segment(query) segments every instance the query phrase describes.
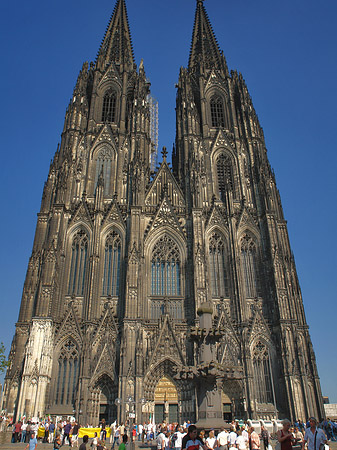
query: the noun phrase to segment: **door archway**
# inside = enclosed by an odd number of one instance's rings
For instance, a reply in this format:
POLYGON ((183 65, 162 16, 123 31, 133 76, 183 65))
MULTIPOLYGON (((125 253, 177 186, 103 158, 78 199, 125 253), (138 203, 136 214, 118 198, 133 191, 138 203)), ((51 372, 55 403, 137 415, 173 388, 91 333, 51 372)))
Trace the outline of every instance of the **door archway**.
POLYGON ((166 376, 163 376, 159 381, 155 389, 154 395, 155 409, 154 414, 154 418, 156 423, 163 422, 170 423, 179 422, 178 394, 176 386, 172 380, 166 376))

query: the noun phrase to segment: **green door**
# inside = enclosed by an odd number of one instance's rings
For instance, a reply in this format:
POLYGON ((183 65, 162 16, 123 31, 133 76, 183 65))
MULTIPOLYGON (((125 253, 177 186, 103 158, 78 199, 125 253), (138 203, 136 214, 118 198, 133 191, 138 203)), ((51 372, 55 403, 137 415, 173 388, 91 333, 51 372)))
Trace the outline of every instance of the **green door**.
POLYGON ((169 423, 179 422, 178 421, 178 405, 176 404, 170 404, 169 407, 169 419, 168 417, 169 423))
POLYGON ((160 423, 164 421, 164 404, 155 404, 155 415, 154 420, 155 418, 155 423, 160 423))

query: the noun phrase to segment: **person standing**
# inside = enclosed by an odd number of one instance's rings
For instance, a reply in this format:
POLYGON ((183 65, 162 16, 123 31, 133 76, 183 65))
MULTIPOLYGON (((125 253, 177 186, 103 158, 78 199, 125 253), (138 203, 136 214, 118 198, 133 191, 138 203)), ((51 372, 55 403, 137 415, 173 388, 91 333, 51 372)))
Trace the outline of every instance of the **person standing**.
POLYGON ((86 450, 86 444, 88 443, 88 439, 89 439, 88 435, 84 435, 83 437, 83 441, 79 448, 79 450, 86 450))
POLYGON ((264 446, 264 450, 268 450, 269 438, 269 433, 267 429, 262 425, 261 428, 261 436, 264 446))
POLYGON ((122 441, 118 448, 118 450, 126 450, 126 444, 128 440, 128 438, 127 434, 124 434, 122 438, 122 441))
POLYGON ((235 443, 237 438, 237 435, 235 431, 234 431, 235 429, 233 425, 231 425, 230 430, 231 430, 228 436, 228 448, 235 447, 235 443))
POLYGON ((161 430, 157 437, 157 450, 164 450, 165 448, 165 434, 163 434, 167 431, 163 428, 161 428, 161 430))
POLYGON ((214 434, 214 430, 210 430, 208 438, 206 440, 206 445, 207 449, 212 450, 213 450, 218 446, 217 441, 214 434))
POLYGON ((306 449, 305 448, 305 445, 307 442, 308 446, 308 450, 320 450, 320 449, 322 445, 327 443, 327 438, 323 430, 318 428, 317 427, 317 419, 313 417, 312 416, 309 420, 309 427, 306 429, 303 442, 302 445, 302 450, 306 449))
POLYGON ((24 450, 27 450, 29 447, 29 450, 36 450, 37 446, 37 441, 36 436, 34 432, 32 432, 31 435, 30 439, 24 450))
POLYGON ((218 435, 217 438, 219 449, 220 450, 227 450, 228 436, 228 434, 224 427, 221 427, 218 435))
POLYGON ((260 440, 259 436, 255 430, 254 427, 251 427, 250 430, 251 431, 250 436, 251 449, 254 450, 259 450, 260 448, 260 440))
POLYGON ((236 441, 236 446, 238 450, 246 450, 247 448, 247 443, 245 439, 242 434, 242 431, 240 430, 239 429, 238 434, 236 441))
POLYGON ((290 431, 290 427, 291 423, 288 419, 284 419, 282 422, 283 428, 277 432, 277 438, 281 445, 281 450, 292 450, 292 444, 294 439, 292 434, 290 431))
POLYGON ((54 438, 55 425, 52 420, 49 425, 49 443, 52 443, 54 438))
POLYGON ((78 447, 78 438, 79 428, 80 428, 78 423, 75 420, 72 430, 72 440, 71 444, 72 448, 73 446, 76 441, 76 447, 78 447))
POLYGON ((72 428, 69 420, 67 420, 66 425, 64 427, 64 433, 62 442, 62 446, 64 445, 66 437, 68 440, 70 448, 71 446, 70 432, 71 428, 72 428))
POLYGON ((25 423, 23 423, 21 427, 21 441, 22 443, 26 442, 26 430, 28 425, 25 423))

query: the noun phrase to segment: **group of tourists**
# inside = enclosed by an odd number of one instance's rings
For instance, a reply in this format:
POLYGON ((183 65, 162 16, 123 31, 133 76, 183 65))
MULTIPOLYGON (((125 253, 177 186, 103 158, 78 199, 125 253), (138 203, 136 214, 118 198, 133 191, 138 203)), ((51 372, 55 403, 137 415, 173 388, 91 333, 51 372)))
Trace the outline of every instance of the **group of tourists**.
MULTIPOLYGON (((157 450, 274 450, 271 445, 272 439, 276 439, 276 445, 275 450, 305 450, 306 445, 309 450, 329 450, 327 440, 336 440, 337 430, 337 423, 327 419, 319 424, 315 418, 311 417, 306 424, 297 419, 293 424, 287 419, 282 420, 282 428, 275 435, 271 436, 268 430, 262 425, 256 430, 246 422, 233 421, 228 430, 223 427, 217 432, 213 430, 197 430, 197 427, 188 421, 181 425, 177 423, 166 424, 165 422, 157 425, 150 421, 137 425, 126 422, 119 425, 115 422, 108 427, 103 418, 99 426, 90 432, 91 425, 87 424, 85 429, 81 428, 83 440, 79 450, 85 450, 90 438, 90 447, 94 450, 125 450, 129 437, 134 441, 138 440, 149 445, 156 444, 157 450)), ((43 442, 53 444, 53 450, 57 450, 64 445, 79 447, 79 433, 81 426, 75 421, 66 420, 54 422, 50 419, 40 423, 31 421, 19 421, 13 424, 12 442, 23 442, 27 443, 26 449, 36 450, 37 437, 41 435, 43 442)))
MULTIPOLYGON (((164 424, 159 433, 157 439, 157 450, 261 450, 272 450, 270 432, 262 425, 259 435, 256 431, 253 426, 249 427, 247 423, 241 426, 236 422, 232 422, 229 432, 223 426, 216 436, 215 431, 211 430, 206 434, 205 430, 198 431, 196 425, 190 425, 185 430, 179 426, 173 433, 164 424)), ((324 423, 319 424, 315 418, 311 417, 306 424, 301 427, 295 422, 297 426, 293 426, 288 419, 282 420, 282 429, 277 432, 276 436, 272 436, 276 439, 276 450, 305 450, 306 445, 308 450, 329 450, 327 443, 328 439, 324 429, 324 423)))

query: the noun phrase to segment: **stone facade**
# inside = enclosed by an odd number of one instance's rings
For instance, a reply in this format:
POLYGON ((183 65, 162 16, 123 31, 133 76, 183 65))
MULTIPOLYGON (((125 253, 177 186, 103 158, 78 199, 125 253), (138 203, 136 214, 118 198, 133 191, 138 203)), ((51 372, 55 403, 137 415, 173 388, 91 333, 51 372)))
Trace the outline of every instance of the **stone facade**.
POLYGON ((213 305, 213 332, 219 337, 213 341, 214 366, 227 374, 219 386, 224 418, 268 418, 276 416, 303 419, 311 415, 322 417, 324 413, 315 357, 308 330, 294 261, 275 177, 268 160, 263 133, 242 75, 228 70, 225 58, 219 49, 202 1, 197 1, 189 65, 181 69, 177 89, 177 129, 171 169, 164 149, 162 162, 156 172, 152 170, 153 145, 151 134, 150 86, 142 62, 137 69, 134 59, 124 0, 118 0, 96 61, 82 66, 66 115, 61 143, 51 164, 38 217, 34 243, 25 281, 20 312, 10 353, 10 365, 5 379, 3 407, 17 415, 75 414, 82 423, 97 423, 101 418, 124 420, 134 411, 137 423, 155 415, 156 420, 197 420, 196 380, 184 368, 199 365, 197 347, 203 343, 194 338, 199 321, 196 311, 206 301, 213 305))

